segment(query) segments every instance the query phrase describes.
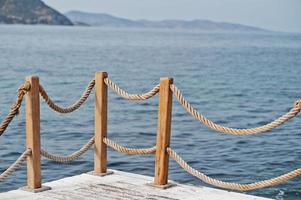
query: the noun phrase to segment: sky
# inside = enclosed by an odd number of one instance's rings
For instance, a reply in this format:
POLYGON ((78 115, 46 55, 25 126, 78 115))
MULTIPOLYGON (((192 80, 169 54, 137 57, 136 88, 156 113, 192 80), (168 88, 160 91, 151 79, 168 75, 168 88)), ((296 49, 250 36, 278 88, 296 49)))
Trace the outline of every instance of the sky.
POLYGON ((294 32, 301 32, 301 0, 43 0, 45 3, 63 13, 72 10, 77 10, 89 12, 110 14, 120 17, 132 19, 147 19, 151 20, 174 19, 184 19, 188 20, 195 19, 206 19, 214 21, 238 23, 248 25, 255 26, 275 31, 294 32))

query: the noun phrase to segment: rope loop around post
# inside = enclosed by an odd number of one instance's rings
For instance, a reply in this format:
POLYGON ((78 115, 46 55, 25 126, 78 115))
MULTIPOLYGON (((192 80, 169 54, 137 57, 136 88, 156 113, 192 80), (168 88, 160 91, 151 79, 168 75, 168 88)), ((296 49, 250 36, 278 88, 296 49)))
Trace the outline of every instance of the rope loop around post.
POLYGON ((23 84, 18 88, 17 93, 21 95, 24 95, 30 90, 31 86, 30 82, 26 81, 25 80, 24 84, 23 84))
POLYGON ((0 136, 4 133, 6 129, 11 122, 15 116, 19 114, 19 108, 21 107, 23 99, 24 99, 24 95, 29 91, 31 86, 29 82, 28 81, 24 81, 26 82, 20 86, 17 91, 17 96, 15 101, 11 106, 10 110, 8 114, 1 123, 0 126, 0 136))
MULTIPOLYGON (((28 81, 24 81, 26 82, 20 86, 17 91, 17 98, 19 99, 23 99, 24 95, 30 90, 31 86, 29 82, 28 81)), ((19 110, 20 106, 19 102, 15 102, 13 105, 12 103, 11 110, 16 110, 16 115, 19 115, 19 110)))

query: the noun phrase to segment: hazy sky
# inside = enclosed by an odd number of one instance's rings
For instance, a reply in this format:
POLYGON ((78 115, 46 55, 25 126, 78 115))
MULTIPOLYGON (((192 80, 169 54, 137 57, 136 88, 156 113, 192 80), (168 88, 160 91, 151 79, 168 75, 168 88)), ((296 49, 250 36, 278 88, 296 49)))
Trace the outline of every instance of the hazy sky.
POLYGON ((153 20, 170 19, 207 19, 217 21, 221 21, 237 23, 256 26, 272 30, 292 32, 301 32, 301 0, 44 0, 44 2, 62 12, 73 10, 77 10, 101 13, 106 13, 122 17, 133 19, 149 19, 153 20))

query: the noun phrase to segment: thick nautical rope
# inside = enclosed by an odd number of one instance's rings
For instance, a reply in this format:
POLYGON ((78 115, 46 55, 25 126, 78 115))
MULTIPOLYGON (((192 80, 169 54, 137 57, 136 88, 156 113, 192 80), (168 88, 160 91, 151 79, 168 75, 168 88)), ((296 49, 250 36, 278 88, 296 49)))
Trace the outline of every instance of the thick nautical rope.
POLYGON ((296 177, 301 175, 301 168, 299 168, 290 172, 274 178, 261 181, 248 184, 243 184, 227 182, 222 181, 209 177, 203 173, 193 168, 178 155, 175 151, 170 148, 167 148, 167 151, 170 157, 174 159, 183 169, 192 175, 209 184, 217 187, 226 189, 242 191, 253 190, 280 184, 288 181, 296 177))
POLYGON ((294 106, 291 110, 275 120, 265 125, 253 128, 241 129, 231 128, 220 125, 215 123, 207 118, 201 114, 194 108, 191 105, 184 97, 180 91, 175 85, 171 85, 170 88, 175 96, 179 102, 186 110, 189 113, 196 119, 208 127, 216 131, 228 134, 237 135, 250 135, 259 133, 269 131, 279 126, 290 119, 296 116, 301 110, 301 100, 295 102, 294 106))
POLYGON ((52 160, 58 162, 68 162, 72 161, 76 159, 82 155, 88 150, 92 147, 95 141, 94 137, 92 137, 82 148, 69 155, 65 156, 57 155, 55 155, 43 149, 41 149, 41 155, 45 157, 50 160, 52 160))
POLYGON ((58 105, 49 97, 47 93, 41 85, 40 86, 39 88, 40 92, 41 95, 49 107, 56 111, 56 112, 63 113, 70 113, 78 109, 87 99, 91 93, 95 85, 95 80, 91 80, 87 87, 80 98, 74 103, 73 104, 69 106, 64 108, 58 105))
POLYGON ((129 100, 145 100, 150 98, 156 95, 159 91, 160 86, 159 84, 154 87, 154 88, 147 92, 142 94, 132 94, 128 93, 122 89, 112 81, 109 79, 107 78, 103 80, 106 84, 108 86, 115 92, 122 97, 129 100))
POLYGON ((134 148, 130 148, 124 147, 111 140, 107 138, 105 138, 104 137, 103 142, 109 146, 113 149, 121 153, 123 153, 131 155, 139 155, 154 154, 156 152, 156 148, 155 146, 150 148, 139 148, 141 149, 134 148))
POLYGON ((2 181, 9 176, 18 169, 21 165, 27 158, 27 157, 31 155, 32 152, 31 149, 27 149, 10 167, 1 174, 0 175, 0 182, 2 181))
POLYGON ((23 99, 24 95, 30 90, 30 83, 28 82, 26 82, 20 86, 17 92, 17 97, 14 103, 11 107, 10 111, 3 121, 1 122, 0 127, 0 136, 4 133, 6 129, 11 122, 15 116, 19 114, 19 109, 21 106, 23 99))

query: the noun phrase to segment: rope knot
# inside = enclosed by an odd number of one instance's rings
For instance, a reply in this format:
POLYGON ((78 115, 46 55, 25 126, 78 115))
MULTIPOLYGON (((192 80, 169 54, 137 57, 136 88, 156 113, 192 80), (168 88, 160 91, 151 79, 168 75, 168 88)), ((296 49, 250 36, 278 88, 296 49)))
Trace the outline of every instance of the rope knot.
POLYGON ((31 85, 27 80, 24 84, 19 87, 17 91, 19 93, 17 94, 24 95, 25 95, 27 91, 28 93, 29 89, 30 91, 31 85))
POLYGON ((11 110, 15 110, 15 114, 18 115, 19 115, 19 110, 22 99, 25 94, 30 90, 31 86, 29 82, 27 81, 19 87, 17 91, 17 101, 11 106, 11 110))
POLYGON ((295 100, 294 107, 296 108, 300 110, 301 110, 301 99, 300 99, 296 101, 295 100))

